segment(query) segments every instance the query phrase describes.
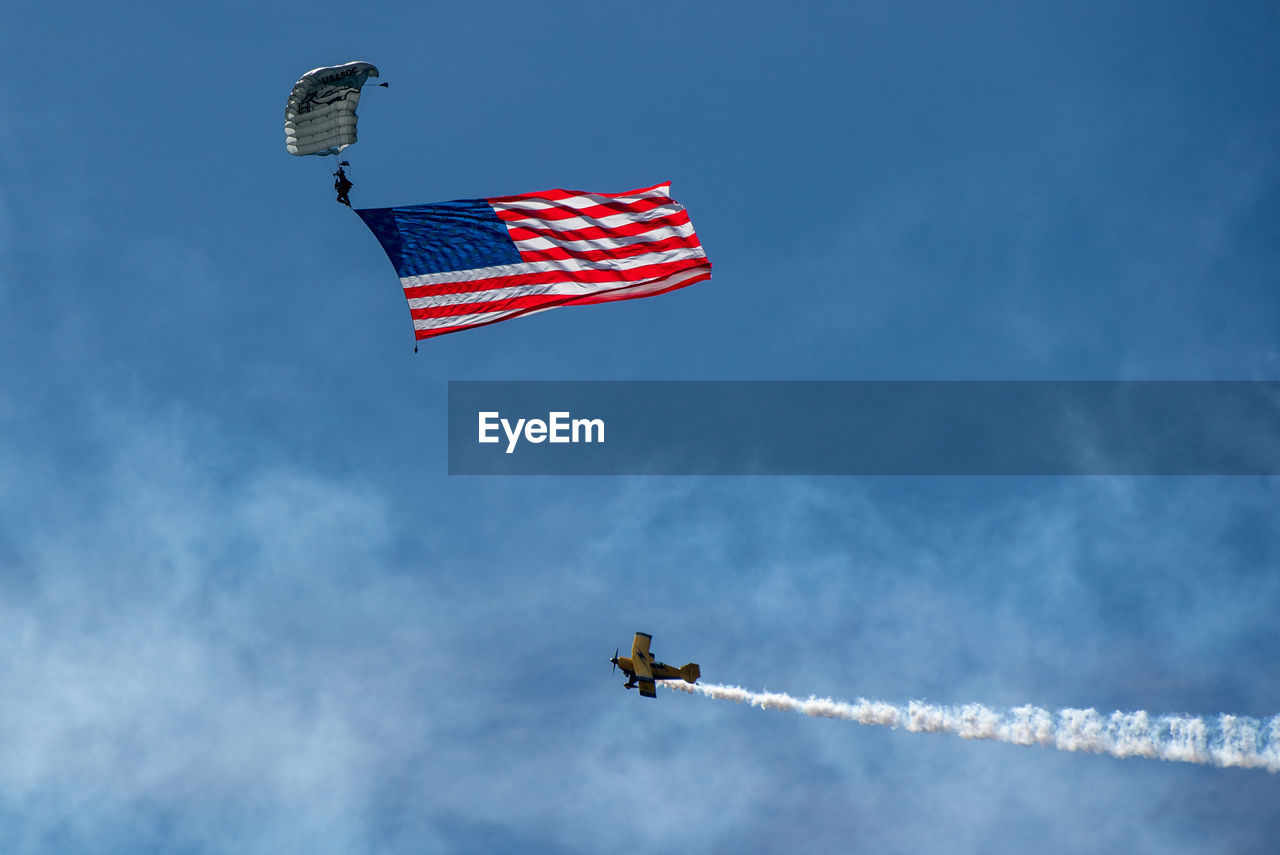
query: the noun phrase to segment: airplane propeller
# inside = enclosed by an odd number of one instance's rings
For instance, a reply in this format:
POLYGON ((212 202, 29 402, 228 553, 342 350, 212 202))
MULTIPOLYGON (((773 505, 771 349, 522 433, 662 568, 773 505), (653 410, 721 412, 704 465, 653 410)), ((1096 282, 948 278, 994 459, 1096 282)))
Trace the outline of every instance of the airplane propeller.
POLYGON ((610 660, 613 666, 613 673, 616 673, 618 661, 618 655, 621 647, 615 649, 615 653, 614 657, 610 660))

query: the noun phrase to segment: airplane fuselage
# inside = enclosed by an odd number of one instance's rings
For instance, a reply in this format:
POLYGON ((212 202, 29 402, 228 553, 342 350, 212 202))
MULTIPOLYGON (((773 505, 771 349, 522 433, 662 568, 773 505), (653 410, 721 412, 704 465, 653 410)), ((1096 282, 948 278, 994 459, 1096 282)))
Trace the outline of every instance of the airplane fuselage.
MULTIPOLYGON (((692 682, 681 669, 659 662, 653 662, 650 667, 654 680, 666 680, 685 679, 692 682)), ((636 684, 636 677, 632 659, 628 657, 618 657, 617 666, 628 678, 627 688, 633 688, 636 684)))

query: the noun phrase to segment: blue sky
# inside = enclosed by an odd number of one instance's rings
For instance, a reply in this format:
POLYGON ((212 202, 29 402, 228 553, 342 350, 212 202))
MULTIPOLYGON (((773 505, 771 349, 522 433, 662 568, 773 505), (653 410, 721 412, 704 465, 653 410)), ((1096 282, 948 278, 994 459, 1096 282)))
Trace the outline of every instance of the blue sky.
POLYGON ((447 380, 702 379, 1280 379, 1280 207, 1279 14, 1273 4, 901 4, 439 4, 390 1, 366 7, 75 3, 8 10, 0 40, 9 63, 0 208, 0 850, 18 852, 872 851, 1270 853, 1279 834, 1277 775, 989 744, 807 718, 670 693, 642 705, 607 669, 613 648, 646 629, 660 658, 700 661, 705 680, 807 696, 1270 716, 1280 711, 1280 529, 1275 478, 449 478, 444 471, 447 380), (356 205, 382 206, 570 187, 612 193, 670 180, 716 266, 712 281, 654 299, 550 313, 414 345, 395 271, 358 218, 332 200, 330 161, 284 153, 283 102, 302 71, 357 59, 375 62, 391 85, 364 97, 352 172, 356 205))

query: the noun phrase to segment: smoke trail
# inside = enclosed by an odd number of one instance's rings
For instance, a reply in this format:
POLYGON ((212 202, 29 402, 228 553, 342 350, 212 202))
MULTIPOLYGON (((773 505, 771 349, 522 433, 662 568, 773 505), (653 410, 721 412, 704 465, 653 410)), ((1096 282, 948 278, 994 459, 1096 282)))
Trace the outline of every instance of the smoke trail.
POLYGON ((1174 715, 1152 715, 1146 711, 1101 713, 1091 709, 1062 709, 1055 712, 1027 705, 1000 712, 979 704, 943 706, 914 701, 904 706, 863 699, 850 703, 812 697, 804 701, 782 693, 755 693, 738 687, 670 681, 662 683, 672 690, 753 705, 768 710, 782 710, 918 732, 954 734, 966 739, 990 740, 1020 745, 1044 745, 1067 751, 1105 753, 1117 757, 1142 757, 1225 767, 1258 768, 1274 773, 1280 770, 1280 714, 1264 720, 1226 714, 1208 718, 1174 715))

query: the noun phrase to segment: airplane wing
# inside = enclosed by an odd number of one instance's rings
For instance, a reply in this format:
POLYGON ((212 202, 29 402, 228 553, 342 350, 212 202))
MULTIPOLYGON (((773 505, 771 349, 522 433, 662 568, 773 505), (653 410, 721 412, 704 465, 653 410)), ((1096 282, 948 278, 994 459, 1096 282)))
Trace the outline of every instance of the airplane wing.
POLYGON ((650 652, 650 644, 652 636, 649 633, 637 632, 634 638, 632 652, 632 661, 643 660, 647 666, 653 661, 650 652))
POLYGON ((656 697, 655 684, 651 667, 652 660, 649 650, 651 635, 637 631, 633 642, 632 655, 632 663, 640 694, 646 697, 656 697))

